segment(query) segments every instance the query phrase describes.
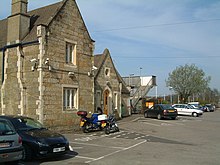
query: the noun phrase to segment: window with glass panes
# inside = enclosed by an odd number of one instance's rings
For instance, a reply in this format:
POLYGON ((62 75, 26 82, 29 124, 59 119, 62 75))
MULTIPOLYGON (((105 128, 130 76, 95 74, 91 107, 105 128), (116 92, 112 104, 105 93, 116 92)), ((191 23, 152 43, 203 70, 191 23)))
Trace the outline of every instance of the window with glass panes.
POLYGON ((66 62, 67 63, 74 64, 75 58, 74 60, 76 51, 76 45, 72 43, 66 42, 66 60, 65 58, 66 62))
POLYGON ((77 88, 65 88, 67 87, 63 88, 63 106, 64 110, 68 110, 77 109, 78 105, 77 107, 77 88))

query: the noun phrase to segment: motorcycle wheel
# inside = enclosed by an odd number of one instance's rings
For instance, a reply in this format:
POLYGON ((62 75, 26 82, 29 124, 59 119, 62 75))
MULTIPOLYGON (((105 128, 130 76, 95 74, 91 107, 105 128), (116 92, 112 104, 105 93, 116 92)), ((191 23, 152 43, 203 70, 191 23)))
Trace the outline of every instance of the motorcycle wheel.
POLYGON ((84 133, 88 133, 90 131, 86 128, 88 127, 87 124, 85 124, 82 126, 82 130, 84 133))
POLYGON ((119 127, 115 127, 115 131, 118 132, 119 132, 119 127))
POLYGON ((111 127, 107 126, 104 128, 105 134, 110 134, 110 128, 111 127))

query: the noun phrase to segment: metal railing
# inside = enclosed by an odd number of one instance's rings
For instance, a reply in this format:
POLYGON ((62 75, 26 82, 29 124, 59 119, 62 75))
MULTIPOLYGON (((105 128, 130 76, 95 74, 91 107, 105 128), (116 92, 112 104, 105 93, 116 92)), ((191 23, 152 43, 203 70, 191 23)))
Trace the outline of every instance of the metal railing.
POLYGON ((153 76, 148 83, 146 83, 148 84, 143 86, 141 82, 143 80, 139 79, 141 80, 137 83, 140 84, 137 86, 139 86, 136 91, 135 91, 131 97, 131 101, 133 108, 134 106, 135 108, 138 103, 140 99, 141 98, 142 98, 147 95, 147 94, 152 87, 154 86, 153 83, 154 79, 153 81, 153 76))

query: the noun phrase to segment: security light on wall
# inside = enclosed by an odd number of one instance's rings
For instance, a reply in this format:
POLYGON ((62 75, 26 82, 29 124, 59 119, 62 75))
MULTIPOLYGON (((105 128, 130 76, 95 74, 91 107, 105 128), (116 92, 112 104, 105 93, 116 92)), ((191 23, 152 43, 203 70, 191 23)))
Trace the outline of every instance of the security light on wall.
POLYGON ((35 58, 33 59, 31 59, 30 62, 32 63, 36 63, 37 61, 37 59, 35 58))
POLYGON ((68 76, 71 77, 75 76, 74 75, 74 72, 68 72, 68 76))
POLYGON ((88 76, 91 77, 95 76, 94 75, 93 72, 88 72, 88 76))
POLYGON ((92 66, 92 71, 99 69, 96 67, 96 66, 92 66))
POLYGON ((45 63, 45 65, 49 65, 49 58, 46 58, 45 63))
POLYGON ((37 67, 38 60, 35 58, 34 58, 29 61, 32 63, 31 70, 33 71, 38 68, 37 67))

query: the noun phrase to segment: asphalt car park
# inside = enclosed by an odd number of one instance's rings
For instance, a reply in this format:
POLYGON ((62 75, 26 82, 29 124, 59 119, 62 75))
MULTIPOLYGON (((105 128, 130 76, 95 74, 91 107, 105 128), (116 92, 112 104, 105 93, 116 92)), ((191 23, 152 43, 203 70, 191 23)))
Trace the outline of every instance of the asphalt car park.
POLYGON ((178 116, 176 120, 168 119, 159 120, 152 118, 146 118, 142 115, 133 115, 132 117, 126 118, 118 122, 120 132, 112 133, 108 135, 101 131, 87 133, 77 132, 65 134, 65 135, 73 149, 73 152, 69 152, 61 158, 38 160, 27 162, 20 162, 20 164, 30 165, 35 164, 40 164, 44 165, 57 164, 61 165, 68 164, 84 165, 87 164, 93 165, 124 164, 130 165, 131 164, 138 164, 143 165, 147 164, 156 165, 160 164, 165 165, 185 164, 202 165, 212 164, 215 165, 220 164, 218 157, 220 153, 220 146, 219 141, 220 133, 215 129, 220 127, 220 112, 217 111, 213 113, 208 113, 200 117, 182 116, 178 116))

